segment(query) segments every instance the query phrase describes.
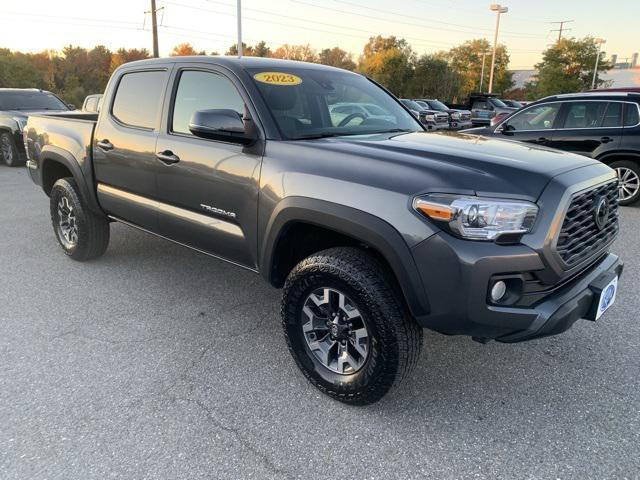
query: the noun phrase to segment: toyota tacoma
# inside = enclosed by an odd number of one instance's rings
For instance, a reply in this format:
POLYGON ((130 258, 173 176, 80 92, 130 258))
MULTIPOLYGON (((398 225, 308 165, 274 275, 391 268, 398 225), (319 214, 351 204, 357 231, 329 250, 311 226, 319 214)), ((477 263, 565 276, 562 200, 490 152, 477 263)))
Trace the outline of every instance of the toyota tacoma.
POLYGON ((359 74, 320 65, 261 58, 179 57, 127 63, 115 70, 107 86, 101 112, 30 115, 24 134, 30 175, 50 198, 50 214, 55 235, 64 253, 78 262, 95 259, 108 249, 111 222, 118 221, 260 274, 270 284, 283 290, 281 317, 289 351, 308 380, 323 392, 343 402, 363 405, 378 400, 412 371, 420 355, 423 327, 450 335, 468 335, 479 341, 518 342, 563 332, 581 318, 596 320, 614 301, 622 263, 609 249, 618 232, 617 178, 613 170, 594 159, 534 146, 448 132, 427 134, 424 126, 386 89, 359 74), (332 116, 332 105, 376 105, 384 114, 369 115, 370 108, 332 116))

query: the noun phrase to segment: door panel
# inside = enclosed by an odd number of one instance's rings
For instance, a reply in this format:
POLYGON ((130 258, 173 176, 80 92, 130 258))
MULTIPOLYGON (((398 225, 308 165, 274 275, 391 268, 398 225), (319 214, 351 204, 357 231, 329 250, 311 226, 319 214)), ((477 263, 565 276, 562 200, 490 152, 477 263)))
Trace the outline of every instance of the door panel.
POLYGON ((594 158, 608 151, 619 147, 622 134, 621 124, 622 110, 622 103, 618 102, 594 101, 576 101, 564 103, 563 122, 562 127, 556 131, 551 146, 558 149, 594 158))
POLYGON ((115 92, 107 97, 113 99, 112 104, 103 108, 94 136, 93 159, 96 180, 98 184, 98 199, 103 209, 109 214, 154 232, 158 231, 157 214, 153 205, 157 187, 157 174, 161 167, 155 156, 157 136, 164 92, 169 75, 167 70, 159 70, 125 71, 115 86, 109 86, 115 92))
POLYGON ((188 122, 194 111, 203 109, 225 108, 245 111, 245 102, 232 82, 219 73, 186 67, 181 71, 176 71, 175 77, 179 83, 175 93, 176 100, 167 111, 167 125, 159 136, 156 150, 164 155, 171 154, 180 161, 168 164, 161 162, 157 178, 157 194, 160 230, 162 235, 205 252, 251 268, 257 268, 257 237, 256 233, 259 175, 262 156, 260 149, 199 138, 192 135, 188 129, 188 122))

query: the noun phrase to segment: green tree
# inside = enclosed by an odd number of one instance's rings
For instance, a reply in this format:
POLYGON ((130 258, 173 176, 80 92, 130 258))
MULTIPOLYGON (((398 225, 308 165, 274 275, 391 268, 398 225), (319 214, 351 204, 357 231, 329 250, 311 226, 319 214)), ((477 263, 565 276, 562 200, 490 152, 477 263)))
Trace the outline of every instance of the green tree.
POLYGON ((271 56, 271 50, 267 45, 265 41, 259 41, 253 48, 253 56, 260 57, 267 57, 271 56))
POLYGON ((399 39, 393 36, 389 37, 376 36, 369 39, 359 60, 358 71, 372 78, 383 85, 398 96, 408 95, 412 78, 415 54, 405 39, 399 39))
MULTIPOLYGON (((532 81, 526 84, 527 98, 537 98, 562 93, 568 93, 581 91, 591 87, 593 73, 598 52, 598 47, 593 37, 586 37, 582 39, 563 38, 544 51, 542 61, 535 66, 538 72, 532 81)), ((601 56, 598 67, 598 72, 605 71, 612 67, 603 58, 606 52, 600 52, 601 56)), ((595 82, 597 86, 607 85, 607 81, 597 78, 595 82)))
POLYGON ((436 98, 442 100, 449 100, 458 94, 460 83, 460 75, 452 69, 448 62, 441 55, 433 54, 424 54, 415 61, 409 93, 410 96, 416 98, 436 98))
POLYGON ((355 70, 356 66, 351 54, 338 47, 322 49, 318 55, 318 62, 322 64, 349 70, 355 70))
MULTIPOLYGON (((452 48, 446 55, 450 65, 458 74, 460 79, 458 98, 464 98, 470 93, 479 91, 483 59, 483 52, 486 52, 483 85, 483 90, 488 91, 491 63, 491 46, 486 39, 477 39, 468 41, 457 47, 452 48)), ((501 94, 513 86, 512 74, 508 71, 509 57, 506 47, 499 44, 496 49, 496 57, 492 92, 501 94)))

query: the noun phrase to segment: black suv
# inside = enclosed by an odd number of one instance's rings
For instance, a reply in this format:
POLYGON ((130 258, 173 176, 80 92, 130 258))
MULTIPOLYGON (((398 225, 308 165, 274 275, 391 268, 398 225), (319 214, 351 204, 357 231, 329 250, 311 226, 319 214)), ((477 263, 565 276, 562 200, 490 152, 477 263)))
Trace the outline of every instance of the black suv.
POLYGON ((531 104, 512 114, 494 126, 469 130, 465 132, 533 143, 579 154, 599 160, 615 169, 620 180, 619 187, 619 201, 621 205, 627 205, 637 202, 640 198, 640 93, 609 92, 605 93, 595 93, 567 94, 548 97, 531 104))

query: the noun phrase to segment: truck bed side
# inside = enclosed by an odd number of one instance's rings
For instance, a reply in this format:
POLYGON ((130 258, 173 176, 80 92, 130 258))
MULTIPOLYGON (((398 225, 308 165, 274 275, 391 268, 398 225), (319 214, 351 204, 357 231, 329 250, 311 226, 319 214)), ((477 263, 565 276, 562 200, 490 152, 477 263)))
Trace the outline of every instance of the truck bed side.
POLYGON ((66 112, 65 113, 43 114, 30 116, 25 129, 25 146, 28 158, 27 165, 33 181, 42 187, 48 196, 56 179, 62 176, 72 176, 80 188, 81 193, 91 208, 97 213, 101 213, 96 197, 92 160, 92 147, 94 130, 97 120, 97 113, 66 112))

